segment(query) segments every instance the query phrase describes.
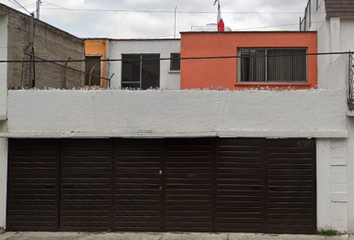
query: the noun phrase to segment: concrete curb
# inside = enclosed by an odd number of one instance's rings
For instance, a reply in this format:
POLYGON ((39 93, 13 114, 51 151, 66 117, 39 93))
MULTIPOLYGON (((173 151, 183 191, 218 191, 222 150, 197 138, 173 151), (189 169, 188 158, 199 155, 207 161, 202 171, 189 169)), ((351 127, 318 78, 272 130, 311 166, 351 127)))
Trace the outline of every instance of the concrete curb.
POLYGON ((255 234, 233 233, 222 233, 218 234, 202 233, 118 233, 95 233, 73 232, 5 232, 0 235, 0 240, 354 240, 354 236, 345 235, 332 237, 328 237, 316 235, 279 235, 255 234))

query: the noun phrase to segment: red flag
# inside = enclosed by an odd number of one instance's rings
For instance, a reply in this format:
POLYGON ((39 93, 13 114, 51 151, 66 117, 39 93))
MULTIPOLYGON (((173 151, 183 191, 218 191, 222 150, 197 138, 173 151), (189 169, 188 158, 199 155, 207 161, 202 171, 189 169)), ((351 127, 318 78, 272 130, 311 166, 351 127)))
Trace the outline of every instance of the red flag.
POLYGON ((221 1, 217 0, 214 2, 214 6, 218 1, 218 9, 217 22, 218 30, 219 32, 223 32, 225 31, 225 27, 224 22, 221 15, 221 9, 220 2, 221 1))

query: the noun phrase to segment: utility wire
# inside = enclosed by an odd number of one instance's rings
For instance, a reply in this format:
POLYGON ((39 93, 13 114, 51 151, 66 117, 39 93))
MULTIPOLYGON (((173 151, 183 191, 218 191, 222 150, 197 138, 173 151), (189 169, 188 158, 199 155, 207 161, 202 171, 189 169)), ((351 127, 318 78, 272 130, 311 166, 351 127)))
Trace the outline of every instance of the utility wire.
MULTIPOLYGON (((46 2, 42 2, 42 4, 45 4, 57 7, 58 8, 54 8, 57 10, 61 10, 74 11, 68 8, 63 7, 58 5, 46 2)), ((47 8, 44 6, 41 8, 50 9, 52 8, 47 8)))
MULTIPOLYGON (((57 8, 51 8, 45 7, 46 9, 51 10, 64 10, 88 12, 124 12, 143 13, 173 13, 176 11, 168 10, 139 10, 119 9, 89 9, 81 8, 83 9, 75 8, 71 9, 52 4, 51 4, 47 2, 42 2, 51 5, 59 7, 57 8)), ((290 14, 297 15, 304 14, 301 12, 251 12, 231 11, 224 11, 221 13, 230 14, 261 14, 282 15, 288 15, 290 14)), ((198 13, 203 14, 210 13, 215 14, 215 11, 177 11, 177 13, 197 14, 198 13)))
MULTIPOLYGON (((336 55, 342 55, 349 54, 347 55, 354 54, 354 52, 335 52, 313 53, 284 55, 277 55, 271 56, 267 55, 253 56, 224 56, 202 57, 192 57, 178 58, 181 60, 205 60, 226 59, 232 59, 253 58, 262 58, 266 57, 269 58, 284 57, 305 56, 315 56, 336 55)), ((78 62, 86 62, 86 60, 77 60, 69 59, 71 60, 66 59, 62 60, 48 60, 42 59, 44 60, 35 60, 35 62, 40 63, 57 63, 78 62)), ((34 61, 26 60, 0 60, 0 63, 27 63, 32 62, 34 61)), ((104 62, 119 62, 128 61, 130 60, 124 59, 102 59, 99 61, 104 62)), ((175 58, 161 58, 157 59, 144 59, 144 61, 154 61, 158 60, 163 61, 175 60, 175 58)))
POLYGON ((18 2, 15 0, 9 0, 10 2, 16 5, 24 10, 31 15, 33 13, 30 12, 23 6, 18 2))

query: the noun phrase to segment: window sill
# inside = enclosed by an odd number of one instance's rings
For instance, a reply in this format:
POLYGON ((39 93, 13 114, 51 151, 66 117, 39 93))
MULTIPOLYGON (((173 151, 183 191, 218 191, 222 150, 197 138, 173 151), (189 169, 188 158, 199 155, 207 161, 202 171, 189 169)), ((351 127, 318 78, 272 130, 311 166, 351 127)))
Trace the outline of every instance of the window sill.
POLYGON ((282 83, 258 82, 254 82, 250 83, 248 82, 246 83, 236 83, 235 85, 235 89, 242 90, 253 88, 254 89, 259 89, 264 90, 262 89, 269 90, 288 90, 286 89, 293 90, 306 90, 317 87, 312 84, 308 83, 288 83, 280 82, 282 83))
POLYGON ((267 87, 265 86, 274 87, 306 87, 310 88, 312 84, 308 83, 286 83, 282 82, 278 83, 270 82, 239 82, 234 85, 237 87, 267 87))
POLYGON ((180 70, 171 70, 170 69, 169 74, 180 74, 180 70))

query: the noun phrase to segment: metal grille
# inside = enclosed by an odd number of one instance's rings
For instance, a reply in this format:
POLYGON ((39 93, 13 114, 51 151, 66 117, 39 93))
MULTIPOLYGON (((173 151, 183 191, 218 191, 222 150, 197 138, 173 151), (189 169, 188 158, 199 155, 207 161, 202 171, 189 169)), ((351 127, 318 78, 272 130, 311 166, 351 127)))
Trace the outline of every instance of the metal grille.
POLYGON ((65 231, 106 231, 111 229, 111 204, 112 159, 112 146, 110 140, 63 140, 62 145, 61 176, 61 194, 60 217, 60 230, 65 231))
POLYGON ((349 83, 348 90, 349 90, 348 95, 348 104, 349 110, 354 110, 354 53, 349 53, 349 62, 348 85, 349 83))
POLYGON ((9 145, 9 158, 8 195, 7 230, 14 231, 54 231, 58 230, 58 192, 59 188, 57 182, 59 170, 59 164, 60 142, 55 140, 10 140, 9 145))

